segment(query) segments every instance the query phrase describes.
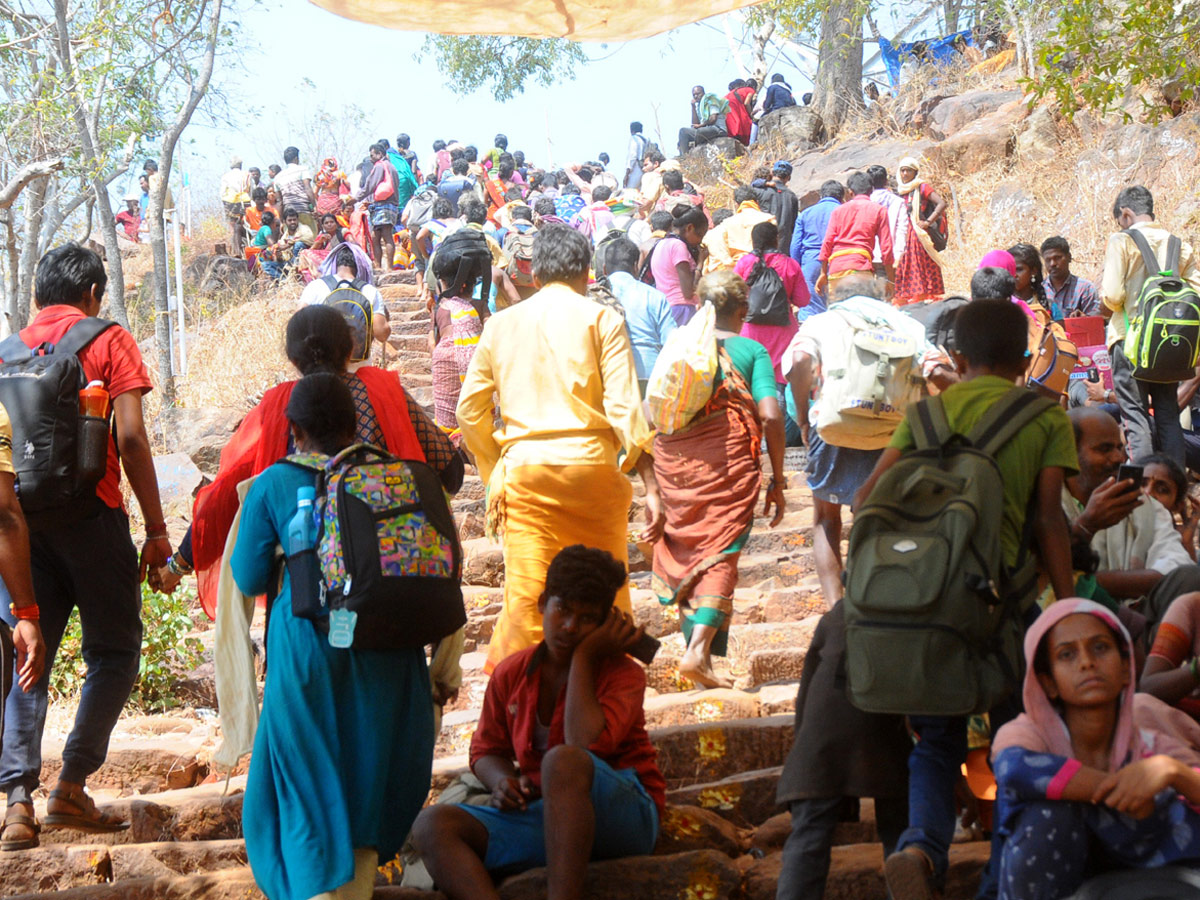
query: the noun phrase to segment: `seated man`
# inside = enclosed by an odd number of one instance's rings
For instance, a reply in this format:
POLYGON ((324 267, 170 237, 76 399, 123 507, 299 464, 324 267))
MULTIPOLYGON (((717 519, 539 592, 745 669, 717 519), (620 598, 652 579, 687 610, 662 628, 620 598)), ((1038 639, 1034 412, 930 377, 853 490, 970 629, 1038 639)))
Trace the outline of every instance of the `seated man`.
POLYGON ((1127 460, 1119 424, 1110 415, 1094 407, 1079 407, 1068 411, 1074 428, 1080 473, 1068 481, 1063 493, 1063 508, 1071 522, 1072 537, 1086 539, 1099 557, 1097 581, 1117 602, 1143 600, 1139 609, 1152 629, 1160 621, 1172 601, 1183 593, 1200 590, 1200 567, 1194 564, 1181 542, 1170 513, 1160 503, 1141 494, 1141 485, 1131 480, 1117 481, 1118 468, 1127 460))
POLYGON ((453 900, 494 900, 499 897, 490 874, 548 866, 548 897, 558 900, 582 900, 587 861, 652 853, 666 792, 644 724, 645 672, 624 653, 643 635, 626 614, 613 608, 614 597, 627 578, 624 567, 605 551, 576 545, 561 550, 549 567, 539 605, 543 617, 544 641, 504 659, 492 674, 470 753, 473 774, 492 792, 491 806, 433 805, 422 812, 414 825, 413 838, 438 888, 453 900))

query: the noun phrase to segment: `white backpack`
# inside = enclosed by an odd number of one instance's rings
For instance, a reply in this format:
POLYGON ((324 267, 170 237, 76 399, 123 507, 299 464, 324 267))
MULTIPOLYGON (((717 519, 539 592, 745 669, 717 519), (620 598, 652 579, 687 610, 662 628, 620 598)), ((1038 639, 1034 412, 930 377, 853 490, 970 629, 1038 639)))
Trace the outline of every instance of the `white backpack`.
POLYGON ((871 450, 885 448, 909 407, 923 396, 924 384, 920 369, 921 346, 916 339, 893 328, 887 321, 868 317, 834 305, 828 312, 838 314, 849 327, 839 329, 840 343, 822 347, 823 382, 817 407, 817 431, 823 441, 834 446, 871 450))

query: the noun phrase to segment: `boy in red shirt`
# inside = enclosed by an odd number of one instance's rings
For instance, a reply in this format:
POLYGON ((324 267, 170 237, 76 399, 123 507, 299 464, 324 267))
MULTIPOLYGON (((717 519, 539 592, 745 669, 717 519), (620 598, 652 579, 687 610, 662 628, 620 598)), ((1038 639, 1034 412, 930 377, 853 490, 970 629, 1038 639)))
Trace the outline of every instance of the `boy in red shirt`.
MULTIPOLYGON (((95 833, 121 831, 129 824, 97 808, 84 789, 85 781, 104 763, 112 730, 128 698, 140 668, 142 634, 140 582, 151 572, 151 587, 157 587, 157 572, 171 554, 148 437, 143 420, 142 397, 152 386, 133 335, 114 323, 85 345, 77 354, 87 380, 101 380, 112 401, 114 428, 108 439, 106 472, 96 488, 96 496, 81 505, 72 521, 32 527, 30 537, 33 589, 45 643, 45 670, 28 692, 12 689, 6 711, 5 741, 0 756, 0 787, 7 795, 6 819, 0 834, 0 850, 37 846, 37 829, 28 823, 33 817, 32 794, 39 784, 42 764, 41 742, 48 702, 48 686, 54 658, 72 610, 78 607, 82 631, 82 654, 88 669, 73 727, 62 753, 63 764, 56 787, 49 795, 45 825, 95 833), (142 512, 147 534, 140 556, 132 541, 119 481, 122 467, 142 512)), ((58 344, 74 325, 99 314, 107 277, 99 255, 75 243, 48 252, 38 263, 35 282, 36 317, 19 335, 26 348, 58 344)), ((0 614, 11 626, 16 621, 4 596, 0 614)))
POLYGON ((815 285, 816 291, 824 296, 829 282, 852 272, 865 272, 869 274, 874 271, 874 250, 878 243, 881 261, 889 288, 889 297, 894 286, 894 247, 886 210, 870 199, 873 188, 872 178, 865 172, 853 172, 847 180, 847 186, 853 197, 833 211, 818 258, 823 267, 815 285))
POLYGON ((414 840, 438 888, 453 900, 499 900, 490 872, 512 873, 544 865, 548 867, 548 900, 582 899, 587 861, 652 853, 665 800, 665 782, 655 763, 656 752, 645 731, 643 701, 646 682, 644 669, 625 654, 644 632, 612 604, 626 577, 624 566, 605 551, 575 545, 562 550, 551 563, 538 607, 543 615, 544 641, 501 661, 492 675, 470 752, 472 771, 492 793, 489 806, 435 805, 423 811, 414 825, 414 840))

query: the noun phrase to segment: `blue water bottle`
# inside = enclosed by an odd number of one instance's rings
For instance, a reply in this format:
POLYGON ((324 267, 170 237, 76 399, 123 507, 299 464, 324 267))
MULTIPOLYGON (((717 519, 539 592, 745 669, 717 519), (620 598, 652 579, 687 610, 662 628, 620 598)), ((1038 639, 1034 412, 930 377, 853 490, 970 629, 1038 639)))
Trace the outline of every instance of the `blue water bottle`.
POLYGON ((311 485, 297 488, 297 509, 286 528, 286 562, 289 575, 293 615, 299 618, 322 619, 328 612, 324 603, 324 592, 316 550, 317 534, 317 525, 314 513, 315 489, 311 485))
POLYGON ((310 485, 297 488, 297 509, 287 527, 287 555, 291 556, 316 547, 316 526, 313 510, 315 499, 315 488, 310 485))

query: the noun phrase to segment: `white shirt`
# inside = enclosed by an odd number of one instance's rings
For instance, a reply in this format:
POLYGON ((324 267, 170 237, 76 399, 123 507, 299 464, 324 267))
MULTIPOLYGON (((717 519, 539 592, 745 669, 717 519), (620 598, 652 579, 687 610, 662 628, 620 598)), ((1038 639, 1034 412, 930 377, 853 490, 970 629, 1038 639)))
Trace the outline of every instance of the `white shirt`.
MULTIPOLYGON (((1124 571, 1140 569, 1150 569, 1166 575, 1178 568, 1193 562, 1184 547, 1168 510, 1154 498, 1144 497, 1129 516, 1108 528, 1096 532, 1090 546, 1099 556, 1099 571, 1124 571)), ((1082 513, 1082 506, 1064 486, 1062 497, 1063 510, 1072 522, 1082 513)))
MULTIPOLYGON (((299 299, 300 305, 316 305, 324 302, 332 291, 323 276, 309 283, 304 289, 299 299)), ((361 288, 361 292, 366 300, 370 303, 373 315, 387 315, 387 311, 381 294, 375 286, 367 284, 361 288)))
MULTIPOLYGON (((889 228, 893 239, 894 253, 894 258, 897 263, 906 246, 909 219, 907 205, 904 199, 887 188, 874 190, 870 195, 870 199, 884 208, 887 212, 889 228)), ((882 259, 878 239, 875 245, 873 262, 880 263, 882 259)))

